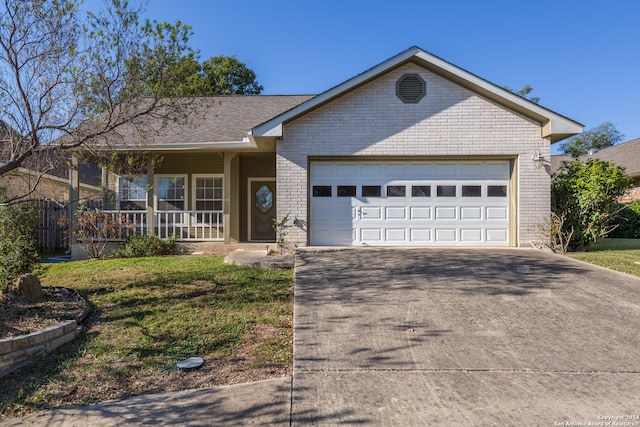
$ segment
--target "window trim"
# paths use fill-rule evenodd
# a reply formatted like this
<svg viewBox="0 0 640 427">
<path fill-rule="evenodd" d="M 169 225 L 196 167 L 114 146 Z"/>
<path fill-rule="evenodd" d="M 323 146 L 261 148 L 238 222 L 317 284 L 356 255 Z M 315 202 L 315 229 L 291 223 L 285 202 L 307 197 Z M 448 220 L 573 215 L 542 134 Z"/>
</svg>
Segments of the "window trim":
<svg viewBox="0 0 640 427">
<path fill-rule="evenodd" d="M 189 210 L 189 185 L 188 174 L 156 174 L 154 177 L 154 184 L 155 188 L 154 195 L 154 211 L 161 211 L 158 208 L 158 204 L 160 200 L 158 192 L 159 192 L 159 183 L 160 179 L 171 178 L 183 178 L 185 187 L 184 192 L 184 208 L 181 210 L 177 209 L 170 212 L 181 212 Z"/>
<path fill-rule="evenodd" d="M 148 177 L 145 175 L 122 175 L 118 177 L 117 183 L 116 200 L 116 210 L 121 210 L 122 202 L 143 202 L 144 207 L 135 210 L 142 210 L 146 209 L 147 205 L 149 190 L 148 182 Z M 145 187 L 144 198 L 138 199 L 134 199 L 128 198 L 126 199 L 122 197 L 123 186 L 122 184 L 124 179 L 130 181 L 133 179 L 145 179 Z"/>
<path fill-rule="evenodd" d="M 194 208 L 191 210 L 197 211 L 197 178 L 220 178 L 222 183 L 221 187 L 222 193 L 220 200 L 216 198 L 212 199 L 203 199 L 203 201 L 218 201 L 218 200 L 222 202 L 222 209 L 219 210 L 223 212 L 224 204 L 224 174 L 193 174 L 191 178 L 192 179 L 191 200 L 191 206 Z M 210 210 L 203 210 L 204 213 Z"/>
</svg>

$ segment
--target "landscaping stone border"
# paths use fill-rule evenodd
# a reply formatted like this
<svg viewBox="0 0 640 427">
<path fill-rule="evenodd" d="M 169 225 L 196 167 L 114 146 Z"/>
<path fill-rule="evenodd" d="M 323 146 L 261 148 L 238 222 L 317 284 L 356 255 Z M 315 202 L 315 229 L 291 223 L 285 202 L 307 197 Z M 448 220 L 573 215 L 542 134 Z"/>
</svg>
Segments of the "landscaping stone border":
<svg viewBox="0 0 640 427">
<path fill-rule="evenodd" d="M 81 332 L 83 327 L 78 325 L 77 320 L 65 320 L 51 327 L 26 335 L 0 340 L 0 377 L 4 376 L 15 370 L 30 361 L 41 355 L 52 351 L 62 345 L 76 338 Z"/>
</svg>

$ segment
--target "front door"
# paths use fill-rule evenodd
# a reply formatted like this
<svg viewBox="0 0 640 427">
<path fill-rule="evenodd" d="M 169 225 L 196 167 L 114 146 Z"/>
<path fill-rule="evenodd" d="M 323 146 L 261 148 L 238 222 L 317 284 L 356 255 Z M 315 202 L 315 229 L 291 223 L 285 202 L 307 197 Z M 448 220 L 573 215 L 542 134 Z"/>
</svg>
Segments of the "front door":
<svg viewBox="0 0 640 427">
<path fill-rule="evenodd" d="M 249 241 L 256 241 L 275 242 L 276 236 L 273 227 L 273 221 L 276 216 L 276 194 L 275 179 L 265 178 L 249 178 Z"/>
</svg>

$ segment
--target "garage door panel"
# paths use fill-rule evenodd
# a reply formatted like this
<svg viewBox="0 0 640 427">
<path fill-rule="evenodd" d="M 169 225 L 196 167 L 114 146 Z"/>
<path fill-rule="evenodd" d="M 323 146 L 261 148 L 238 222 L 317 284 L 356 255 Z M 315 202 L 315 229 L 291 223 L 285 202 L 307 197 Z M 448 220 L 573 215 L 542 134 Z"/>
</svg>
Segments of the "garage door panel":
<svg viewBox="0 0 640 427">
<path fill-rule="evenodd" d="M 430 207 L 420 207 L 412 206 L 409 208 L 410 212 L 410 219 L 415 220 L 426 220 L 431 219 L 431 212 L 432 208 Z"/>
<path fill-rule="evenodd" d="M 460 218 L 463 220 L 482 220 L 482 210 L 483 212 L 482 206 L 464 206 L 460 208 Z"/>
<path fill-rule="evenodd" d="M 423 243 L 425 244 L 431 242 L 432 229 L 428 228 L 411 228 L 410 231 L 410 241 L 417 244 L 419 243 Z"/>
<path fill-rule="evenodd" d="M 311 179 L 317 180 L 323 178 L 332 178 L 335 174 L 334 169 L 335 171 L 335 164 L 315 164 L 311 171 Z"/>
<path fill-rule="evenodd" d="M 452 228 L 450 229 L 442 228 L 444 229 L 435 229 L 435 242 L 444 242 L 453 243 L 457 241 L 457 229 Z"/>
<path fill-rule="evenodd" d="M 336 177 L 342 177 L 349 178 L 354 175 L 353 174 L 354 170 L 356 170 L 357 166 L 357 164 L 350 163 L 347 163 L 343 164 L 336 164 L 335 167 L 334 172 L 333 172 Z"/>
<path fill-rule="evenodd" d="M 357 231 L 349 227 L 316 227 L 315 225 L 313 230 L 311 230 L 310 239 L 317 245 L 351 246 L 356 237 L 355 232 Z"/>
<path fill-rule="evenodd" d="M 382 176 L 384 169 L 382 164 L 362 164 L 360 167 L 360 176 L 361 176 L 367 179 L 378 178 Z M 353 169 L 352 172 L 353 175 Z"/>
<path fill-rule="evenodd" d="M 388 164 L 384 166 L 384 172 L 385 176 L 396 176 L 403 177 L 407 176 L 407 165 L 403 164 Z"/>
<path fill-rule="evenodd" d="M 504 243 L 508 242 L 508 229 L 486 229 L 486 238 L 487 242 L 496 243 Z"/>
<path fill-rule="evenodd" d="M 414 178 L 422 179 L 431 177 L 432 169 L 432 164 L 410 164 L 409 167 L 409 177 Z"/>
<path fill-rule="evenodd" d="M 382 208 L 377 206 L 363 206 L 360 208 L 361 220 L 366 221 L 377 220 L 382 219 Z"/>
<path fill-rule="evenodd" d="M 465 243 L 470 242 L 482 242 L 483 231 L 481 228 L 477 228 L 469 229 L 464 228 L 460 230 L 461 242 Z"/>
<path fill-rule="evenodd" d="M 446 163 L 448 164 L 436 164 L 434 170 L 436 179 L 446 180 L 449 179 L 458 179 L 458 169 L 457 164 L 452 164 Z"/>
<path fill-rule="evenodd" d="M 498 163 L 488 163 L 485 168 L 485 172 L 484 179 L 495 180 L 509 180 L 510 176 L 510 166 L 508 162 L 502 162 Z"/>
<path fill-rule="evenodd" d="M 310 244 L 315 245 L 423 245 L 456 246 L 510 245 L 510 185 L 510 161 L 410 161 L 403 163 L 396 160 L 384 161 L 315 161 L 311 163 L 311 189 L 318 185 L 317 191 L 310 191 Z"/>
<path fill-rule="evenodd" d="M 382 228 L 360 228 L 360 240 L 363 242 L 382 242 Z"/>
<path fill-rule="evenodd" d="M 435 206 L 435 220 L 451 220 L 456 219 L 456 215 L 457 207 L 453 206 Z"/>
<path fill-rule="evenodd" d="M 391 220 L 405 220 L 406 218 L 406 208 L 404 207 L 386 207 L 385 210 L 385 218 Z"/>
<path fill-rule="evenodd" d="M 395 229 L 391 228 L 387 228 L 385 231 L 385 239 L 387 242 L 398 243 L 406 242 L 407 230 L 403 228 Z"/>
<path fill-rule="evenodd" d="M 483 177 L 485 173 L 486 165 L 482 163 L 470 163 L 461 166 L 459 176 L 464 179 L 473 179 L 479 177 Z"/>
<path fill-rule="evenodd" d="M 508 215 L 508 208 L 506 207 L 487 206 L 486 209 L 486 216 L 487 220 L 503 220 L 507 219 Z"/>
</svg>

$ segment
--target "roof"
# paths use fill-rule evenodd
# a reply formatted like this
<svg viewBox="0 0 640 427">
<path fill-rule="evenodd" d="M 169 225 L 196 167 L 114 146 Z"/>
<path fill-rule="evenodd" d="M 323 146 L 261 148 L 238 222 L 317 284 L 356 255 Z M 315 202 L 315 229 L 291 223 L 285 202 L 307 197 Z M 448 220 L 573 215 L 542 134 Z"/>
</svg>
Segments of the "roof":
<svg viewBox="0 0 640 427">
<path fill-rule="evenodd" d="M 168 98 L 161 100 L 184 109 L 188 119 L 165 124 L 161 111 L 156 118 L 146 116 L 144 124 L 148 130 L 155 129 L 159 132 L 148 133 L 146 137 L 152 139 L 145 147 L 152 150 L 179 150 L 203 148 L 250 148 L 255 146 L 247 139 L 247 132 L 253 127 L 296 106 L 314 95 L 223 95 L 219 96 L 184 98 Z M 122 140 L 127 146 L 135 139 L 132 124 L 126 124 L 117 128 L 117 133 L 122 136 Z M 118 142 L 111 141 L 113 147 Z"/>
<path fill-rule="evenodd" d="M 634 177 L 640 176 L 640 138 L 629 141 L 605 148 L 591 155 L 580 156 L 580 160 L 585 161 L 591 158 L 596 158 L 603 161 L 613 161 L 616 165 L 624 167 L 628 175 Z M 569 156 L 561 155 L 559 156 L 551 156 L 551 170 L 554 172 L 559 169 L 563 161 L 570 161 L 573 159 Z"/>
<path fill-rule="evenodd" d="M 410 62 L 417 64 L 428 70 L 522 115 L 540 123 L 542 136 L 550 139 L 552 143 L 582 132 L 583 125 L 577 122 L 504 89 L 417 47 L 411 47 L 403 52 L 295 107 L 266 121 L 250 130 L 253 137 L 282 135 L 282 125 L 342 95 L 363 85 L 389 71 Z"/>
</svg>

